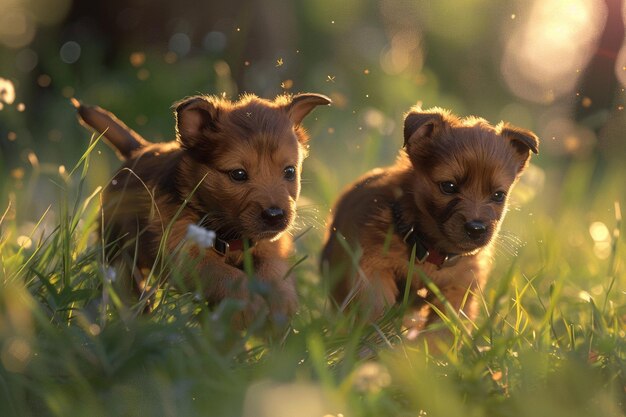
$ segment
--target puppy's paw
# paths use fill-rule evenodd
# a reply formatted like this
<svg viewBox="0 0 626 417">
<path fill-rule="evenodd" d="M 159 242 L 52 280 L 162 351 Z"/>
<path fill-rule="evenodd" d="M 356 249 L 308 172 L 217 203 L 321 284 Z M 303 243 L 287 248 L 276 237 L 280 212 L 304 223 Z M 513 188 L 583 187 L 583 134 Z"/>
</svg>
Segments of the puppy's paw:
<svg viewBox="0 0 626 417">
<path fill-rule="evenodd" d="M 265 299 L 259 295 L 252 293 L 244 300 L 242 300 L 242 309 L 233 316 L 233 323 L 234 327 L 240 330 L 247 329 L 258 326 L 263 326 L 267 320 L 270 309 Z"/>
<path fill-rule="evenodd" d="M 276 329 L 282 329 L 289 324 L 291 318 L 295 313 L 298 307 L 298 299 L 296 291 L 295 282 L 290 278 L 271 281 L 257 277 L 253 277 L 248 279 L 247 285 L 239 287 L 236 293 L 231 293 L 230 297 L 238 299 L 242 301 L 243 307 L 240 313 L 238 313 L 234 319 L 235 326 L 240 329 L 269 325 L 269 327 Z"/>
<path fill-rule="evenodd" d="M 290 278 L 274 283 L 272 293 L 268 299 L 270 308 L 270 318 L 275 325 L 282 326 L 287 325 L 292 317 L 298 309 L 298 298 L 294 281 Z"/>
<path fill-rule="evenodd" d="M 408 341 L 416 347 L 425 351 L 434 356 L 440 356 L 453 349 L 456 342 L 452 333 L 447 329 L 426 329 L 415 327 L 409 329 L 406 337 Z"/>
</svg>

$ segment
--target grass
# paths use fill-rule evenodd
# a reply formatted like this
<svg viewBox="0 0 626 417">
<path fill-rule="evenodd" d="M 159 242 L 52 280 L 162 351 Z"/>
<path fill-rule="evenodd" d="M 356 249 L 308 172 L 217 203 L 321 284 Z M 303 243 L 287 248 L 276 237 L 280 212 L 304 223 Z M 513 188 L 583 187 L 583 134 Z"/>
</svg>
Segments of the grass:
<svg viewBox="0 0 626 417">
<path fill-rule="evenodd" d="M 229 319 L 239 306 L 228 299 L 211 311 L 191 294 L 164 290 L 159 293 L 160 304 L 152 313 L 128 315 L 118 304 L 102 259 L 102 244 L 97 240 L 99 191 L 85 189 L 92 145 L 73 170 L 49 176 L 59 195 L 59 205 L 46 212 L 25 238 L 15 218 L 15 206 L 8 207 L 0 223 L 0 416 L 325 416 L 568 416 L 626 416 L 626 277 L 619 210 L 624 194 L 620 176 L 609 170 L 589 183 L 593 162 L 572 163 L 559 190 L 551 182 L 531 200 L 534 184 L 521 183 L 515 196 L 525 204 L 514 205 L 506 220 L 490 284 L 479 293 L 481 312 L 470 337 L 465 337 L 453 318 L 447 323 L 463 342 L 443 356 L 433 357 L 404 339 L 399 310 L 391 311 L 376 325 L 364 323 L 352 314 L 336 312 L 329 304 L 316 266 L 322 231 L 316 226 L 298 239 L 298 255 L 294 260 L 302 307 L 282 334 L 267 334 L 258 326 L 241 333 L 230 328 Z M 307 169 L 311 179 L 304 188 L 312 200 L 328 204 L 337 195 L 336 180 L 319 160 L 311 160 Z M 301 222 L 315 226 L 323 222 L 314 205 L 304 209 Z"/>
</svg>

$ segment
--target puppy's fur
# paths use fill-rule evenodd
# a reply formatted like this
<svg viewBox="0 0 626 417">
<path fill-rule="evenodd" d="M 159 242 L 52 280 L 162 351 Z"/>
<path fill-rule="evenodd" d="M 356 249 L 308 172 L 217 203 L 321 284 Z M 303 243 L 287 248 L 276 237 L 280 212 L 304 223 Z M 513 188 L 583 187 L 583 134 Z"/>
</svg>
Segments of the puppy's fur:
<svg viewBox="0 0 626 417">
<path fill-rule="evenodd" d="M 132 278 L 123 283 L 128 288 L 146 290 L 146 272 L 153 268 L 157 259 L 179 251 L 184 243 L 189 226 L 195 224 L 216 232 L 218 238 L 231 243 L 234 249 L 222 254 L 210 248 L 191 247 L 185 255 L 192 258 L 193 273 L 182 272 L 185 286 L 196 285 L 198 280 L 207 300 L 212 303 L 231 297 L 247 301 L 244 320 L 251 321 L 268 302 L 270 313 L 286 316 L 293 313 L 297 305 L 296 291 L 286 258 L 292 249 L 291 237 L 287 233 L 296 215 L 296 204 L 300 191 L 300 171 L 306 152 L 308 138 L 301 124 L 304 117 L 317 106 L 331 103 L 327 97 L 315 94 L 302 94 L 295 96 L 279 96 L 272 102 L 248 94 L 236 102 L 212 96 L 198 96 L 185 99 L 175 105 L 177 140 L 167 143 L 150 143 L 109 113 L 99 108 L 85 106 L 73 100 L 83 123 L 103 134 L 125 162 L 103 192 L 103 217 L 108 260 L 115 261 Z M 241 245 L 249 246 L 255 277 L 267 289 L 268 297 L 263 300 L 249 292 L 247 274 L 243 271 L 244 255 Z M 234 248 L 233 241 L 238 241 L 240 247 Z"/>
<path fill-rule="evenodd" d="M 441 265 L 427 261 L 417 264 L 409 286 L 414 301 L 427 301 L 444 313 L 443 304 L 432 294 L 425 294 L 426 300 L 419 296 L 426 292 L 421 272 L 431 279 L 456 311 L 462 310 L 472 320 L 475 316 L 475 304 L 472 299 L 477 288 L 485 283 L 490 269 L 491 246 L 506 210 L 507 196 L 529 162 L 531 152 L 538 153 L 538 138 L 531 132 L 502 123 L 494 127 L 481 118 L 459 118 L 437 107 L 427 111 L 415 107 L 406 115 L 404 129 L 404 146 L 393 166 L 369 172 L 346 189 L 334 208 L 322 256 L 322 268 L 334 285 L 333 296 L 341 306 L 354 301 L 373 318 L 379 317 L 386 308 L 403 299 L 412 247 L 403 240 L 408 228 L 399 230 L 404 225 L 410 225 L 422 244 L 431 251 L 455 257 L 456 262 L 449 261 Z M 420 328 L 437 320 L 438 314 L 431 308 Z M 357 266 L 354 261 L 355 254 L 361 254 Z"/>
</svg>

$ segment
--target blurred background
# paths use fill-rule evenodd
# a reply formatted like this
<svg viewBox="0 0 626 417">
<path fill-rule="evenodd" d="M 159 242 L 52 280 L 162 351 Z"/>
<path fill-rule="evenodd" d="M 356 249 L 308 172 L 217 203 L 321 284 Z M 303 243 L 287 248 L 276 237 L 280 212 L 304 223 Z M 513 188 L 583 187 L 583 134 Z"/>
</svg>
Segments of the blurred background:
<svg viewBox="0 0 626 417">
<path fill-rule="evenodd" d="M 78 125 L 69 97 L 107 108 L 147 138 L 156 141 L 171 140 L 175 134 L 171 103 L 197 93 L 217 94 L 236 99 L 243 91 L 270 98 L 282 93 L 315 92 L 329 95 L 334 101 L 332 108 L 319 108 L 304 122 L 312 137 L 311 152 L 304 168 L 303 207 L 312 207 L 307 221 L 321 227 L 330 204 L 343 185 L 371 167 L 392 163 L 402 142 L 403 113 L 416 103 L 447 108 L 460 115 L 479 115 L 494 123 L 504 120 L 535 131 L 542 139 L 541 152 L 519 188 L 514 207 L 521 207 L 539 195 L 543 212 L 558 217 L 569 198 L 552 198 L 565 193 L 580 195 L 606 193 L 611 201 L 623 197 L 626 149 L 626 49 L 624 41 L 625 8 L 622 0 L 472 0 L 402 1 L 326 0 L 285 2 L 276 0 L 189 1 L 120 0 L 98 1 L 48 0 L 0 0 L 0 206 L 3 212 L 11 200 L 8 216 L 23 222 L 34 222 L 59 195 L 53 179 L 72 167 L 87 148 L 91 134 Z M 94 152 L 87 181 L 89 190 L 105 184 L 119 162 L 106 146 L 100 143 Z M 606 207 L 602 207 L 584 221 L 596 221 Z M 605 181 L 609 172 L 623 180 Z M 564 178 L 575 178 L 575 184 L 568 186 Z"/>
</svg>

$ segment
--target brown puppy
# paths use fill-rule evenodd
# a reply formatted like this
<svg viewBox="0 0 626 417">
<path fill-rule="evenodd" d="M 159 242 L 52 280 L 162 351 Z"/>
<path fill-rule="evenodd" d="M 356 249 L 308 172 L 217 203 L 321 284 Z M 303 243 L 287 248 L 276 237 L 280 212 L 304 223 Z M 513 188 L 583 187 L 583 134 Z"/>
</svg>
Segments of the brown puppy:
<svg viewBox="0 0 626 417">
<path fill-rule="evenodd" d="M 531 132 L 502 123 L 494 127 L 481 118 L 459 118 L 444 110 L 436 108 L 426 111 L 415 107 L 406 115 L 404 127 L 404 145 L 394 166 L 369 172 L 346 189 L 333 210 L 334 216 L 329 227 L 322 256 L 322 268 L 334 286 L 333 296 L 342 307 L 352 301 L 359 301 L 359 307 L 368 313 L 370 318 L 379 317 L 386 308 L 402 300 L 409 272 L 411 251 L 415 250 L 415 272 L 410 278 L 410 291 L 415 300 L 425 301 L 415 293 L 423 294 L 426 288 L 420 274 L 425 274 L 440 290 L 456 311 L 462 310 L 472 320 L 475 316 L 475 303 L 471 300 L 477 288 L 485 283 L 490 269 L 490 249 L 506 209 L 508 194 L 529 162 L 531 152 L 538 153 L 538 138 Z M 426 294 L 426 300 L 444 313 L 443 304 L 432 294 Z M 438 316 L 431 308 L 422 327 L 436 321 Z"/>
<path fill-rule="evenodd" d="M 285 317 L 294 312 L 297 305 L 297 295 L 287 260 L 293 245 L 288 231 L 296 215 L 296 204 L 300 191 L 300 175 L 308 138 L 301 124 L 304 117 L 317 106 L 331 103 L 327 97 L 315 94 L 302 94 L 295 96 L 279 96 L 272 102 L 248 94 L 235 103 L 215 96 L 198 96 L 185 99 L 175 105 L 177 141 L 152 145 L 108 112 L 73 101 L 83 122 L 105 136 L 125 161 L 103 193 L 103 219 L 108 260 L 117 264 L 122 273 L 122 282 L 127 294 L 133 289 L 143 291 L 155 285 L 150 269 L 177 275 L 187 288 L 200 286 L 207 301 L 216 303 L 227 297 L 245 300 L 248 306 L 243 318 L 249 322 L 267 305 L 272 315 Z M 207 248 L 191 245 L 188 251 L 182 250 L 191 224 L 216 232 L 215 247 Z M 256 283 L 267 290 L 265 300 L 249 291 L 249 277 L 244 271 L 244 248 L 248 248 Z M 161 263 L 177 253 L 185 253 L 177 258 L 177 268 L 162 268 Z"/>
</svg>

